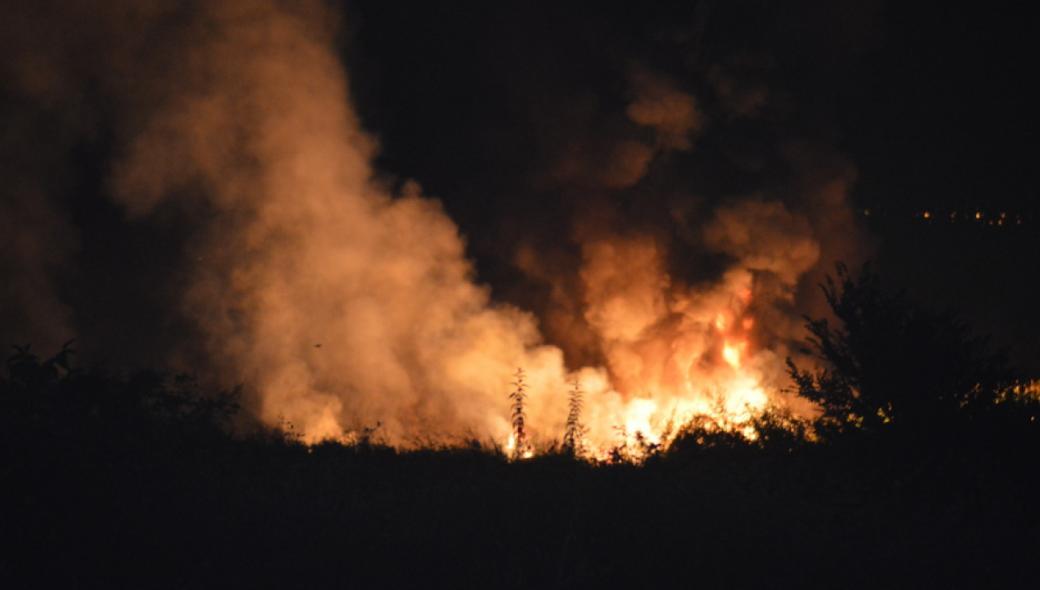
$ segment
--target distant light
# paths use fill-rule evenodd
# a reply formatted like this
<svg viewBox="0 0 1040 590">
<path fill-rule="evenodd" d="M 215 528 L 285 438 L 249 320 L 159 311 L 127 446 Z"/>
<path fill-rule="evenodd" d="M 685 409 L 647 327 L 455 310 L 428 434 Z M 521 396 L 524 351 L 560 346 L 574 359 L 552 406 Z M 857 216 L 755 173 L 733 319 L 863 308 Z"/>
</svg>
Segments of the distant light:
<svg viewBox="0 0 1040 590">
<path fill-rule="evenodd" d="M 926 218 L 926 220 L 931 218 L 931 213 L 928 211 L 924 211 L 922 215 L 925 220 Z"/>
<path fill-rule="evenodd" d="M 982 213 L 979 211 L 978 210 L 975 214 L 975 219 L 977 220 L 981 220 L 982 218 Z"/>
<path fill-rule="evenodd" d="M 871 213 L 870 209 L 868 207 L 867 209 L 863 209 L 863 215 L 869 217 Z"/>
</svg>

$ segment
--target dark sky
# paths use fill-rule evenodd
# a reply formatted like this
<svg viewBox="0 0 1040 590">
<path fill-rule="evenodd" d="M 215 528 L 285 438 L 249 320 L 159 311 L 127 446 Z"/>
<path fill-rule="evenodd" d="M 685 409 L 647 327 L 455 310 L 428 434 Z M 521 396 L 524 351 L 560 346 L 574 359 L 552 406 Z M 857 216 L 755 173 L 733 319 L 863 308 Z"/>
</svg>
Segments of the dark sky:
<svg viewBox="0 0 1040 590">
<path fill-rule="evenodd" d="M 606 9 L 601 3 L 421 3 L 358 1 L 350 6 L 355 34 L 348 53 L 363 119 L 382 140 L 384 168 L 417 178 L 461 213 L 464 226 L 481 217 L 481 187 L 497 194 L 537 176 L 539 149 L 546 140 L 540 117 L 565 117 L 558 100 L 592 95 L 603 112 L 624 107 L 624 70 L 634 60 L 669 73 L 696 91 L 711 69 L 743 60 L 759 63 L 746 69 L 790 109 L 774 125 L 792 133 L 826 136 L 859 170 L 855 201 L 865 206 L 920 208 L 957 205 L 1017 209 L 1033 209 L 1032 142 L 1037 130 L 1032 73 L 1035 68 L 1035 21 L 1024 10 L 979 3 L 962 9 L 883 2 L 714 2 L 702 11 L 695 2 L 631 3 Z"/>
</svg>

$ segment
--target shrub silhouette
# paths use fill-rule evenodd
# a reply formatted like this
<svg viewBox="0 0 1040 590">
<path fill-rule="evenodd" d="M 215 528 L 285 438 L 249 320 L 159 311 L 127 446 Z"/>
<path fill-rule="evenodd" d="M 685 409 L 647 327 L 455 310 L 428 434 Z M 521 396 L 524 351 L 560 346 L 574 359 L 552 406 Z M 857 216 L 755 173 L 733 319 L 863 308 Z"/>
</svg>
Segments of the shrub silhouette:
<svg viewBox="0 0 1040 590">
<path fill-rule="evenodd" d="M 875 431 L 893 425 L 924 429 L 950 419 L 957 413 L 972 414 L 994 404 L 999 393 L 1013 381 L 1013 374 L 1007 366 L 1003 355 L 991 352 L 986 339 L 973 335 L 964 322 L 951 312 L 936 311 L 912 304 L 902 293 L 890 297 L 882 291 L 878 276 L 867 266 L 854 278 L 843 264 L 836 267 L 836 277 L 828 276 L 821 287 L 840 326 L 834 326 L 826 319 L 807 319 L 809 349 L 823 366 L 817 370 L 801 369 L 788 359 L 789 371 L 799 393 L 824 409 L 818 425 L 824 430 L 841 430 L 854 426 L 867 431 Z"/>
<path fill-rule="evenodd" d="M 54 356 L 43 360 L 27 346 L 18 346 L 7 360 L 4 373 L 0 375 L 0 406 L 7 431 L 13 436 L 28 436 L 78 433 L 96 440 L 119 438 L 130 444 L 135 439 L 154 441 L 163 436 L 215 438 L 224 438 L 239 407 L 240 390 L 206 392 L 192 376 L 172 375 L 156 371 L 143 371 L 124 377 L 112 375 L 97 367 L 85 371 L 74 364 L 75 352 L 70 341 Z"/>
</svg>

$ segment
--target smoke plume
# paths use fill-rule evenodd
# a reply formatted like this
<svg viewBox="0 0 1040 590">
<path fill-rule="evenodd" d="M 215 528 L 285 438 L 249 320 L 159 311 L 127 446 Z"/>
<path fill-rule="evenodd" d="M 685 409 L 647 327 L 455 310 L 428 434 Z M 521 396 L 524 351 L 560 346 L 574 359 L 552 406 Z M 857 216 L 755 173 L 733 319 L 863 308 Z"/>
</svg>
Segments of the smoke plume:
<svg viewBox="0 0 1040 590">
<path fill-rule="evenodd" d="M 519 244 L 514 261 L 533 283 L 549 285 L 550 295 L 539 316 L 492 300 L 489 289 L 478 282 L 457 225 L 417 184 L 381 181 L 373 165 L 379 145 L 361 126 L 337 50 L 338 16 L 320 1 L 232 0 L 221 2 L 110 2 L 100 9 L 78 3 L 66 8 L 79 18 L 51 22 L 46 9 L 27 8 L 18 15 L 27 32 L 7 47 L 5 67 L 16 81 L 8 93 L 42 112 L 72 116 L 75 141 L 57 140 L 34 161 L 38 167 L 77 141 L 106 148 L 102 194 L 130 227 L 177 227 L 176 263 L 161 289 L 175 294 L 176 316 L 191 328 L 168 349 L 168 360 L 227 384 L 244 383 L 256 393 L 253 410 L 266 424 L 292 424 L 309 441 L 342 437 L 371 426 L 395 445 L 467 437 L 505 441 L 509 434 L 506 393 L 517 366 L 529 375 L 528 423 L 537 438 L 560 437 L 567 414 L 567 383 L 577 378 L 585 392 L 589 442 L 601 448 L 617 442 L 617 429 L 656 438 L 668 421 L 710 412 L 738 422 L 773 403 L 782 403 L 783 361 L 801 330 L 796 309 L 808 276 L 819 270 L 824 249 L 839 250 L 852 225 L 844 199 L 852 174 L 841 163 L 822 168 L 813 149 L 796 145 L 785 152 L 803 194 L 794 197 L 781 191 L 737 190 L 711 195 L 662 188 L 677 164 L 698 156 L 698 139 L 713 122 L 693 89 L 647 67 L 627 67 L 628 101 L 607 117 L 606 131 L 579 133 L 554 146 L 541 179 L 573 196 L 572 236 L 553 255 L 537 240 Z M 3 270 L 16 278 L 3 293 L 45 340 L 76 327 L 57 278 L 76 253 L 75 234 L 63 212 L 65 189 L 30 184 L 38 169 L 4 203 L 4 245 L 25 268 Z M 768 109 L 766 92 L 741 91 L 726 70 L 712 69 L 718 102 L 738 101 L 730 111 L 751 118 Z M 104 139 L 96 138 L 91 116 L 103 122 Z M 539 318 L 553 342 L 542 341 Z M 45 245 L 40 235 L 62 235 Z"/>
<path fill-rule="evenodd" d="M 487 289 L 475 283 L 458 230 L 436 201 L 423 197 L 413 183 L 395 195 L 375 181 L 370 163 L 376 143 L 362 131 L 350 104 L 347 81 L 335 50 L 335 19 L 320 2 L 236 1 L 213 3 L 111 3 L 95 15 L 82 14 L 88 33 L 71 35 L 72 44 L 102 48 L 103 65 L 70 64 L 73 47 L 50 61 L 50 74 L 64 84 L 76 84 L 70 73 L 87 71 L 117 103 L 115 152 L 107 192 L 131 220 L 144 220 L 172 208 L 192 226 L 192 241 L 185 246 L 186 282 L 181 288 L 181 313 L 193 322 L 203 342 L 180 344 L 180 357 L 209 358 L 209 370 L 228 383 L 244 382 L 259 392 L 257 414 L 268 423 L 290 423 L 312 440 L 378 424 L 393 443 L 440 435 L 505 436 L 509 429 L 501 410 L 509 375 L 520 365 L 532 376 L 531 416 L 537 420 L 544 405 L 537 394 L 565 388 L 560 350 L 541 346 L 533 317 L 510 307 L 491 305 Z M 53 291 L 46 278 L 64 251 L 35 241 L 61 219 L 29 208 L 45 200 L 25 197 L 7 218 L 35 223 L 25 240 L 18 231 L 5 232 L 19 261 L 31 265 L 8 295 L 42 329 L 41 317 L 61 319 L 60 303 L 23 294 Z M 31 13 L 26 20 L 46 29 L 44 15 Z M 41 93 L 40 85 L 22 81 L 23 93 Z M 103 31 L 114 40 L 102 44 L 92 37 Z"/>
</svg>

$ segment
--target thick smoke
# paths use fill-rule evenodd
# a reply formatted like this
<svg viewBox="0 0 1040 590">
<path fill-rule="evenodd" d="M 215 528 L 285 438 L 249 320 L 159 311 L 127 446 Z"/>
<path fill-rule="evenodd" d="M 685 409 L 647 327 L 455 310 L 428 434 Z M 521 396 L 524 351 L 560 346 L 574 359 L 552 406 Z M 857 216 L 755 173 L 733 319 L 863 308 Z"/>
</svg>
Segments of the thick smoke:
<svg viewBox="0 0 1040 590">
<path fill-rule="evenodd" d="M 575 197 L 571 252 L 552 257 L 538 242 L 521 244 L 515 261 L 533 282 L 550 286 L 548 304 L 539 312 L 554 344 L 544 344 L 534 315 L 490 300 L 489 289 L 476 282 L 459 228 L 414 182 L 393 190 L 377 179 L 372 163 L 378 149 L 353 110 L 343 66 L 336 54 L 337 17 L 320 1 L 230 0 L 221 2 L 111 2 L 98 10 L 78 4 L 68 9 L 80 17 L 48 28 L 47 11 L 25 10 L 26 31 L 45 30 L 13 42 L 10 64 L 20 64 L 15 93 L 29 102 L 94 97 L 109 134 L 104 196 L 133 224 L 177 225 L 187 237 L 178 247 L 176 301 L 194 336 L 177 341 L 171 360 L 227 384 L 243 383 L 256 392 L 255 414 L 269 424 L 290 423 L 310 441 L 376 426 L 395 445 L 470 436 L 504 441 L 509 433 L 506 394 L 515 368 L 526 369 L 529 386 L 528 422 L 537 437 L 558 437 L 562 432 L 569 379 L 578 378 L 585 391 L 590 443 L 601 448 L 616 440 L 616 429 L 659 433 L 665 421 L 704 411 L 738 419 L 779 401 L 789 343 L 802 336 L 797 308 L 808 277 L 819 271 L 825 250 L 841 251 L 853 226 L 844 200 L 853 175 L 843 163 L 801 144 L 782 152 L 795 174 L 782 191 L 738 190 L 709 195 L 661 188 L 676 166 L 698 156 L 698 141 L 713 122 L 693 89 L 647 67 L 627 66 L 629 98 L 599 132 L 576 135 L 552 148 L 542 180 Z M 3 232 L 18 263 L 27 264 L 4 294 L 46 338 L 74 328 L 55 277 L 75 251 L 74 235 L 53 201 L 59 189 L 22 183 L 3 210 L 25 226 Z M 733 117 L 756 117 L 769 108 L 766 92 L 745 91 L 726 70 L 712 69 L 716 103 L 731 101 Z M 573 359 L 596 362 L 568 373 L 563 350 Z M 63 234 L 52 246 L 38 241 L 50 232 Z M 80 113 L 80 107 L 63 103 L 55 112 Z M 762 169 L 753 153 L 740 160 Z"/>
<path fill-rule="evenodd" d="M 502 407 L 509 375 L 520 365 L 532 375 L 532 421 L 546 409 L 541 397 L 563 390 L 562 356 L 557 348 L 541 347 L 533 318 L 514 309 L 491 306 L 486 289 L 474 283 L 458 230 L 436 202 L 422 197 L 413 185 L 394 198 L 374 182 L 370 162 L 374 149 L 351 109 L 342 67 L 335 56 L 327 16 L 316 6 L 286 8 L 277 2 L 243 0 L 200 7 L 198 21 L 161 105 L 147 114 L 115 171 L 116 196 L 134 213 L 142 215 L 163 199 L 177 198 L 188 182 L 200 184 L 214 217 L 198 247 L 198 264 L 183 302 L 206 336 L 209 355 L 227 360 L 230 379 L 243 379 L 261 392 L 259 414 L 267 422 L 289 421 L 312 440 L 379 423 L 389 440 L 406 444 L 413 437 L 473 434 L 503 439 L 508 430 Z"/>
<path fill-rule="evenodd" d="M 601 166 L 599 176 L 555 177 L 565 192 L 591 207 L 578 209 L 571 237 L 581 255 L 568 266 L 555 261 L 558 257 L 536 255 L 537 247 L 525 244 L 515 262 L 533 281 L 553 285 L 542 315 L 551 338 L 565 347 L 569 358 L 595 359 L 608 369 L 611 385 L 629 399 L 644 399 L 653 424 L 674 413 L 708 412 L 720 407 L 731 420 L 768 404 L 782 404 L 803 415 L 813 411 L 809 403 L 780 393 L 788 384 L 784 359 L 799 356 L 797 343 L 805 339 L 802 313 L 822 314 L 828 310 L 817 286 L 836 261 L 856 262 L 864 244 L 848 201 L 856 170 L 843 158 L 820 141 L 778 141 L 762 133 L 776 127 L 786 106 L 781 98 L 774 102 L 765 76 L 754 71 L 769 60 L 744 58 L 702 69 L 701 100 L 667 76 L 642 67 L 629 69 L 630 99 L 622 111 L 630 122 L 653 133 L 639 143 L 649 156 L 637 167 Z M 633 142 L 631 129 L 618 132 L 586 131 L 601 153 L 614 153 Z M 715 141 L 713 154 L 698 154 L 700 141 Z M 624 184 L 616 182 L 619 170 L 627 171 Z M 716 167 L 702 172 L 699 160 Z M 714 105 L 708 112 L 700 104 Z"/>
<path fill-rule="evenodd" d="M 806 218 L 789 213 L 780 202 L 743 200 L 717 210 L 705 229 L 703 246 L 732 260 L 716 281 L 691 285 L 672 277 L 667 270 L 664 247 L 650 235 L 618 236 L 583 243 L 584 260 L 581 272 L 586 303 L 585 318 L 597 336 L 617 390 L 654 399 L 668 412 L 712 412 L 713 405 L 721 405 L 731 418 L 780 400 L 777 393 L 785 384 L 784 359 L 791 354 L 789 344 L 802 336 L 801 325 L 793 311 L 798 280 L 819 260 L 819 248 Z M 805 404 L 793 403 L 800 412 L 808 409 Z"/>
<path fill-rule="evenodd" d="M 468 435 L 504 439 L 509 430 L 503 408 L 510 375 L 521 365 L 531 381 L 531 421 L 563 424 L 564 402 L 542 400 L 566 389 L 561 351 L 541 344 L 531 315 L 489 302 L 488 289 L 475 283 L 458 230 L 436 201 L 422 197 L 414 184 L 393 195 L 373 179 L 374 141 L 363 132 L 351 107 L 343 68 L 335 54 L 333 18 L 320 3 L 236 0 L 218 3 L 119 5 L 85 19 L 113 36 L 106 63 L 92 71 L 118 103 L 116 154 L 109 179 L 110 194 L 132 220 L 143 220 L 171 207 L 189 220 L 193 238 L 183 259 L 190 262 L 182 292 L 182 313 L 194 323 L 203 341 L 180 346 L 182 358 L 208 357 L 217 376 L 228 383 L 244 382 L 259 392 L 257 413 L 267 423 L 289 423 L 311 440 L 380 424 L 380 433 L 403 445 L 423 437 Z M 7 232 L 19 260 L 33 265 L 18 287 L 46 293 L 43 276 L 62 254 L 58 248 L 35 254 L 43 245 Z M 10 218 L 55 224 L 57 217 L 22 210 Z M 137 46 L 132 26 L 159 34 L 152 45 Z M 29 317 L 61 316 L 60 310 L 43 309 Z M 44 298 L 38 306 L 57 306 Z"/>
</svg>

